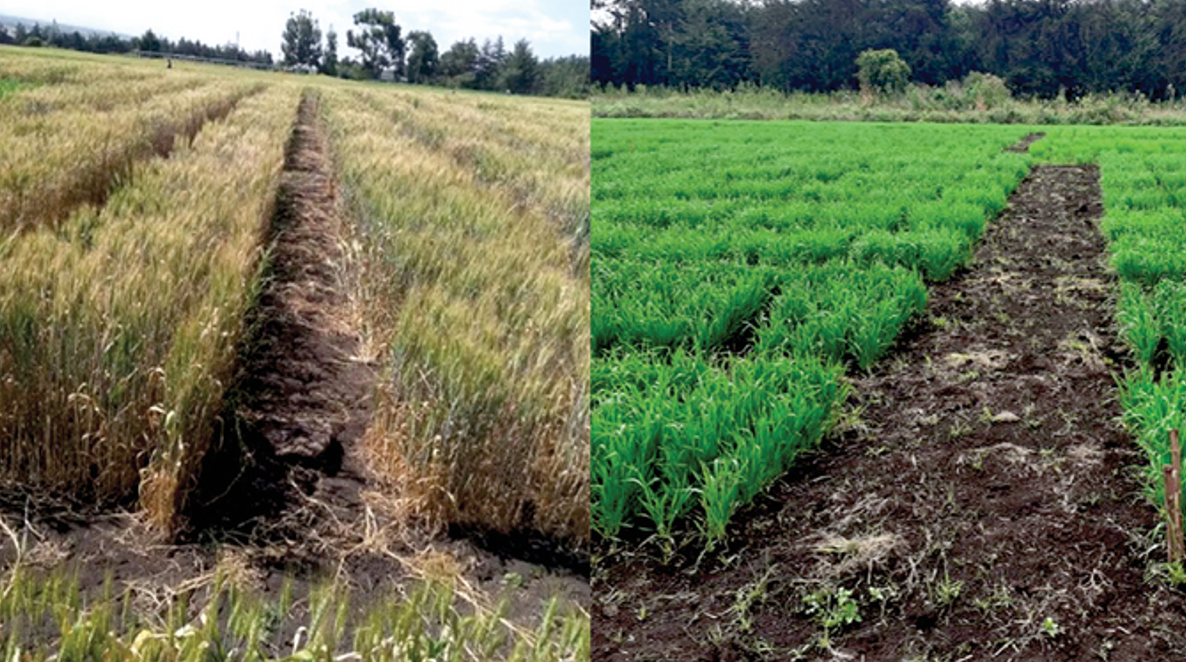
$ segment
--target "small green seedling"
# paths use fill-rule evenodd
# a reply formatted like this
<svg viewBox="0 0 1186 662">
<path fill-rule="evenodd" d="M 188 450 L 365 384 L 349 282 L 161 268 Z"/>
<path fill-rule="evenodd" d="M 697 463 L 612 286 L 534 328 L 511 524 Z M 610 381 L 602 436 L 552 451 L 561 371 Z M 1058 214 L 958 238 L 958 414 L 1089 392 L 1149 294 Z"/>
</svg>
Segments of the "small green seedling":
<svg viewBox="0 0 1186 662">
<path fill-rule="evenodd" d="M 1054 639 L 1061 631 L 1060 627 L 1054 619 L 1050 617 L 1046 617 L 1041 626 L 1041 631 L 1045 634 Z"/>
</svg>

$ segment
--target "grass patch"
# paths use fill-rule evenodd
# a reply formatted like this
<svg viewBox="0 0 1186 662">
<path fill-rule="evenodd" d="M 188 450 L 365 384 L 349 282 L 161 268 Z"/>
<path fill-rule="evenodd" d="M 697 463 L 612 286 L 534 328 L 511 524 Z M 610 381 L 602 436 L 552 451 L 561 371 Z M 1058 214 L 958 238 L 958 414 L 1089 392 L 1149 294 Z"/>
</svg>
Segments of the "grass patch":
<svg viewBox="0 0 1186 662">
<path fill-rule="evenodd" d="M 3 99 L 5 96 L 15 92 L 27 86 L 17 79 L 7 78 L 0 78 L 0 99 Z"/>
<path fill-rule="evenodd" d="M 1088 94 L 1072 102 L 1061 96 L 1051 100 L 1012 98 L 1002 82 L 991 93 L 983 94 L 958 80 L 941 87 L 914 85 L 898 96 L 865 97 L 853 90 L 819 93 L 795 91 L 786 94 L 774 88 L 743 85 L 734 90 L 718 92 L 706 87 L 684 91 L 662 87 L 637 86 L 634 91 L 616 87 L 593 88 L 591 98 L 593 116 L 607 118 L 671 118 L 845 121 L 1023 124 L 1039 125 L 1142 125 L 1175 126 L 1186 125 L 1186 103 L 1180 100 L 1153 103 L 1143 96 L 1124 93 Z"/>
</svg>

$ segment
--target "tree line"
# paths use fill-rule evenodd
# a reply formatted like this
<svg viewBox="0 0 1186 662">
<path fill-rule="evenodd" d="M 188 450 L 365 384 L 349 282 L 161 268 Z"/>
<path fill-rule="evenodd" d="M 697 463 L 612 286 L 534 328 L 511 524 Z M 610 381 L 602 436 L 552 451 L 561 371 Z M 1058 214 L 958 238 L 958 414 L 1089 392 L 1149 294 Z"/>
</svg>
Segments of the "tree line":
<svg viewBox="0 0 1186 662">
<path fill-rule="evenodd" d="M 29 28 L 19 24 L 12 33 L 0 25 L 0 44 L 48 46 L 98 53 L 126 53 L 139 50 L 167 55 L 183 55 L 261 65 L 281 64 L 290 68 L 353 79 L 385 79 L 458 88 L 577 98 L 588 96 L 590 84 L 590 65 L 588 56 L 578 55 L 541 59 L 535 55 L 528 40 L 522 39 L 508 49 L 501 36 L 478 43 L 474 38 L 459 40 L 442 53 L 430 32 L 419 30 L 403 31 L 392 12 L 371 8 L 354 14 L 354 26 L 346 32 L 345 44 L 361 53 L 357 58 L 338 57 L 339 36 L 332 28 L 323 33 L 317 20 L 306 10 L 291 14 L 283 29 L 280 63 L 266 50 L 247 52 L 234 44 L 211 46 L 183 38 L 173 41 L 155 34 L 151 29 L 139 37 L 125 38 L 115 34 L 102 35 L 60 31 L 55 23 L 45 27 L 39 24 Z"/>
<path fill-rule="evenodd" d="M 291 14 L 282 33 L 283 64 L 331 75 L 359 79 L 394 79 L 416 84 L 440 85 L 459 88 L 504 91 L 520 94 L 579 97 L 588 94 L 590 70 L 588 57 L 573 56 L 539 60 L 527 39 L 521 39 L 508 51 L 501 36 L 493 40 L 487 39 L 479 46 L 474 38 L 459 40 L 442 53 L 431 32 L 419 30 L 404 32 L 393 12 L 370 8 L 354 14 L 354 27 L 346 31 L 346 44 L 360 52 L 359 58 L 338 58 L 338 34 L 330 29 L 323 34 L 318 21 L 306 10 Z"/>
<path fill-rule="evenodd" d="M 211 46 L 198 41 L 182 38 L 174 42 L 162 37 L 157 37 L 150 29 L 142 37 L 124 38 L 114 34 L 103 35 L 96 33 L 83 34 L 78 31 L 63 32 L 54 21 L 49 25 L 34 24 L 31 29 L 20 23 L 11 31 L 4 26 L 0 26 L 0 44 L 13 44 L 29 46 L 48 46 L 100 54 L 125 53 L 137 50 L 143 50 L 198 57 L 268 65 L 273 64 L 273 57 L 267 50 L 249 52 L 234 44 Z"/>
<path fill-rule="evenodd" d="M 591 32 L 592 82 L 601 85 L 651 85 L 729 89 L 746 82 L 785 90 L 826 91 L 858 87 L 856 58 L 864 51 L 892 49 L 902 56 L 915 82 L 938 86 L 977 70 L 1003 78 L 1014 94 L 1051 98 L 1064 93 L 1071 100 L 1090 92 L 1137 91 L 1153 99 L 1179 97 L 1186 85 L 1186 3 L 1181 0 L 992 0 L 979 4 L 957 4 L 948 0 L 767 0 L 757 4 L 720 0 L 594 0 L 595 17 Z"/>
</svg>

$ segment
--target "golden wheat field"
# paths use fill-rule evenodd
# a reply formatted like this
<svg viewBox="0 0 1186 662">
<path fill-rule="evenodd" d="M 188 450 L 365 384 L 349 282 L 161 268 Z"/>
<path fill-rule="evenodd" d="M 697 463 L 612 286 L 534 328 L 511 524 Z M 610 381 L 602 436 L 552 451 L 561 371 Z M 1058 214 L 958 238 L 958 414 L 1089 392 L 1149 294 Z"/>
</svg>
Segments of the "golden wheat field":
<svg viewBox="0 0 1186 662">
<path fill-rule="evenodd" d="M 589 443 L 589 104 L 459 92 L 198 65 L 0 47 L 0 441 L 0 657 L 6 660 L 84 658 L 181 660 L 216 659 L 335 659 L 588 659 Z M 522 543 L 584 573 L 513 562 L 483 549 Z M 137 573 L 103 566 L 114 560 L 132 561 Z"/>
</svg>

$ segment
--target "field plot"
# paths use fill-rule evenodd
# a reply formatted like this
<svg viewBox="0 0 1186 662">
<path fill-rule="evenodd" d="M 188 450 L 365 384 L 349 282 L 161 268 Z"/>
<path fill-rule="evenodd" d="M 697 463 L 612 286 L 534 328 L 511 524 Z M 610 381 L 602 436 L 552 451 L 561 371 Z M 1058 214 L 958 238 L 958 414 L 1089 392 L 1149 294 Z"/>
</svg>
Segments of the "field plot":
<svg viewBox="0 0 1186 662">
<path fill-rule="evenodd" d="M 205 67 L 4 48 L 0 66 L 0 386 L 0 526 L 8 535 L 1 547 L 0 656 L 200 659 L 211 649 L 237 659 L 353 654 L 372 659 L 588 659 L 589 476 L 588 109 L 586 104 L 422 91 Z"/>
<path fill-rule="evenodd" d="M 915 205 L 911 154 L 943 153 L 971 127 L 894 126 L 914 138 L 888 147 L 876 137 L 879 125 L 813 125 L 800 136 L 783 124 L 762 126 L 766 138 L 737 149 L 754 124 L 699 122 L 696 137 L 682 132 L 685 122 L 594 123 L 593 234 L 593 504 L 599 561 L 595 565 L 594 652 L 605 659 L 689 658 L 716 659 L 1171 659 L 1184 647 L 1179 568 L 1165 562 L 1162 466 L 1169 462 L 1168 431 L 1183 424 L 1183 367 L 1182 132 L 1176 129 L 1051 127 L 1021 155 L 997 152 L 1027 132 L 998 126 L 970 173 L 1009 191 L 1007 204 L 992 185 L 978 184 L 960 196 L 985 212 L 981 219 L 940 208 L 966 175 L 952 168 L 931 200 Z M 971 228 L 950 272 L 936 236 L 897 251 L 923 217 Z M 764 415 L 779 398 L 806 403 L 770 420 L 836 423 L 823 453 L 801 454 L 816 438 L 785 425 L 773 435 Z M 784 175 L 839 161 L 838 171 L 789 183 L 765 174 L 763 164 L 831 134 L 852 136 L 786 160 Z M 842 393 L 832 396 L 814 381 L 786 382 L 772 366 L 790 364 L 830 367 Z M 813 393 L 831 396 L 833 411 L 811 415 Z M 886 186 L 866 182 L 879 163 L 891 164 Z M 755 217 L 779 229 L 750 242 Z M 646 153 L 630 174 L 614 161 Z M 864 195 L 883 196 L 893 202 L 864 209 Z M 799 454 L 787 478 L 777 481 L 785 458 Z M 831 189 L 850 179 L 863 182 L 845 195 Z"/>
<path fill-rule="evenodd" d="M 845 363 L 865 371 L 891 347 L 903 327 L 926 306 L 925 281 L 944 280 L 966 262 L 988 219 L 999 211 L 1028 166 L 1026 155 L 1001 150 L 1026 134 L 1024 128 L 896 126 L 628 121 L 594 122 L 593 250 L 593 524 L 603 536 L 616 537 L 625 530 L 651 530 L 670 548 L 676 522 L 695 512 L 709 545 L 724 539 L 728 518 L 789 467 L 797 454 L 817 443 L 834 421 L 847 389 L 841 380 Z"/>
</svg>

